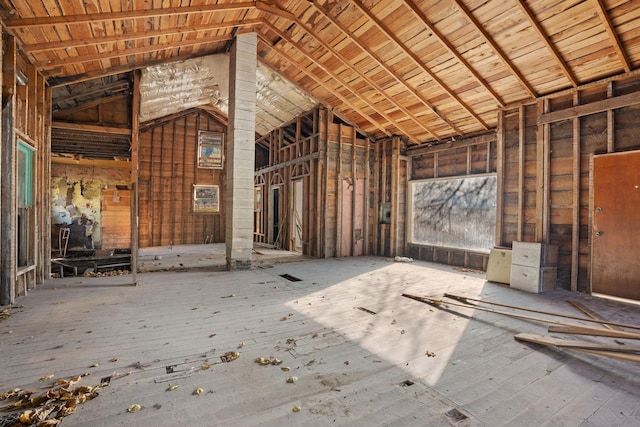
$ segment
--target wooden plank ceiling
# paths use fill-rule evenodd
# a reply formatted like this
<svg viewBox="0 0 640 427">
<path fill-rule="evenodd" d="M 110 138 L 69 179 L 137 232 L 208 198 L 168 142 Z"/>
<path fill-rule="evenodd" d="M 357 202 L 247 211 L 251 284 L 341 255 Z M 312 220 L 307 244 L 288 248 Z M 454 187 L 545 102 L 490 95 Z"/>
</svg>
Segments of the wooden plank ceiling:
<svg viewBox="0 0 640 427">
<path fill-rule="evenodd" d="M 46 75 L 50 85 L 57 86 L 125 72 L 150 65 L 228 51 L 231 40 L 237 33 L 253 31 L 259 35 L 258 57 L 262 64 L 283 76 L 373 138 L 402 134 L 409 143 L 438 143 L 496 127 L 496 108 L 574 87 L 612 75 L 633 72 L 640 64 L 640 3 L 636 0 L 321 0 L 244 1 L 224 0 L 0 0 L 5 28 L 17 37 L 18 45 L 28 60 Z"/>
</svg>

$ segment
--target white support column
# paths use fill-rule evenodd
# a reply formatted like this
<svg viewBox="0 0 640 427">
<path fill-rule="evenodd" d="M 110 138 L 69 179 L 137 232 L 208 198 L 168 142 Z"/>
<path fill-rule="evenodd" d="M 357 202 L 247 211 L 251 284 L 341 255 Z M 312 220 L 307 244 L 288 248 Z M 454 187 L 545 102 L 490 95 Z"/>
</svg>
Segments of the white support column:
<svg viewBox="0 0 640 427">
<path fill-rule="evenodd" d="M 228 270 L 237 270 L 250 269 L 252 264 L 253 234 L 253 221 L 255 150 L 255 132 L 257 45 L 257 35 L 253 33 L 237 35 L 231 50 L 229 76 L 229 115 L 226 168 L 226 257 Z"/>
</svg>

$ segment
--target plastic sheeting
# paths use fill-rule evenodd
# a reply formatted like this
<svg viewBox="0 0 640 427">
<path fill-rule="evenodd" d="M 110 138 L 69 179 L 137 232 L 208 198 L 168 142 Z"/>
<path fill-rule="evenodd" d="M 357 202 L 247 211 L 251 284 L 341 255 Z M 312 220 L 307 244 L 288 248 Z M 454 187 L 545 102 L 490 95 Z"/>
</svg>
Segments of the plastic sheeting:
<svg viewBox="0 0 640 427">
<path fill-rule="evenodd" d="M 225 115 L 228 115 L 229 95 L 229 54 L 218 54 L 199 58 L 147 67 L 142 70 L 140 85 L 141 96 L 140 121 L 142 122 L 166 116 L 191 108 L 202 106 L 213 106 Z M 256 132 L 261 135 L 265 134 L 314 107 L 317 102 L 291 83 L 258 62 L 256 80 Z"/>
</svg>

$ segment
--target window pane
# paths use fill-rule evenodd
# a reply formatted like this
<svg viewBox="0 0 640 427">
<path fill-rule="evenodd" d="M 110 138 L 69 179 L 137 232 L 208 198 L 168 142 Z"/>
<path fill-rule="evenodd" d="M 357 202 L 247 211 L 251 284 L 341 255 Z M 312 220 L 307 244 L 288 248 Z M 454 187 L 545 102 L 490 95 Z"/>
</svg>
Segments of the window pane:
<svg viewBox="0 0 640 427">
<path fill-rule="evenodd" d="M 487 176 L 425 181 L 412 183 L 412 242 L 418 244 L 487 251 L 494 246 L 495 234 L 497 180 L 495 175 Z"/>
</svg>

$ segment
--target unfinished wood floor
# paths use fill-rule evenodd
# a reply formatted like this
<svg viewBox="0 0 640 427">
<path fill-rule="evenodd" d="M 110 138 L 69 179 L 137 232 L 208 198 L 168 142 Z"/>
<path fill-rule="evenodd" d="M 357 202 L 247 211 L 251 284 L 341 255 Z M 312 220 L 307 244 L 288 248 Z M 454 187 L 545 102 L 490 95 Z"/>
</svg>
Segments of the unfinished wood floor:
<svg viewBox="0 0 640 427">
<path fill-rule="evenodd" d="M 520 331 L 546 335 L 545 325 L 467 309 L 443 311 L 400 296 L 404 293 L 439 296 L 446 292 L 549 311 L 580 315 L 566 300 L 576 299 L 610 320 L 640 325 L 640 307 L 561 291 L 536 296 L 485 281 L 483 275 L 423 262 L 397 263 L 385 258 L 363 257 L 282 263 L 243 272 L 170 272 L 138 274 L 142 287 L 127 286 L 131 276 L 96 278 L 81 277 L 52 280 L 20 299 L 9 318 L 0 322 L 0 392 L 13 388 L 43 387 L 54 380 L 38 381 L 49 374 L 59 378 L 91 372 L 81 383 L 94 386 L 105 376 L 112 376 L 111 383 L 62 422 L 70 426 L 218 426 L 359 425 L 366 426 L 640 426 L 640 366 L 634 363 L 516 342 L 512 336 Z M 284 361 L 282 366 L 261 366 L 254 361 L 259 357 L 275 357 Z M 226 351 L 237 351 L 241 357 L 229 363 L 217 363 Z M 130 414 L 126 409 L 136 402 L 145 408 Z M 288 281 L 281 274 L 293 275 L 302 281 Z M 294 384 L 285 382 L 290 375 L 298 378 Z M 191 394 L 198 387 L 205 391 L 199 395 Z M 211 369 L 200 370 L 205 362 Z M 168 392 L 169 385 L 180 387 Z"/>
</svg>

